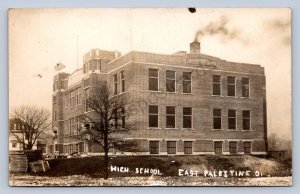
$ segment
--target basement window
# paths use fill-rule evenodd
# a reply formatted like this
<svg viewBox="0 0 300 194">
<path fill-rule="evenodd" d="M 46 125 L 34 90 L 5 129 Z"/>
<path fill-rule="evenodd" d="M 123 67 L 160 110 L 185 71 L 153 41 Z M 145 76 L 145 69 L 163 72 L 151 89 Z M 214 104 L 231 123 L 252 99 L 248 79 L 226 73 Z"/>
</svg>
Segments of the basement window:
<svg viewBox="0 0 300 194">
<path fill-rule="evenodd" d="M 246 154 L 250 154 L 251 152 L 251 146 L 252 148 L 251 143 L 252 142 L 244 142 L 244 153 Z"/>
<path fill-rule="evenodd" d="M 214 146 L 215 154 L 218 155 L 222 155 L 222 146 L 223 142 L 221 141 L 216 141 L 215 143 L 214 141 Z"/>
<path fill-rule="evenodd" d="M 176 154 L 176 141 L 167 141 L 167 153 L 170 154 Z"/>
<path fill-rule="evenodd" d="M 184 141 L 184 154 L 192 154 L 192 143 L 194 142 L 190 141 Z"/>
<path fill-rule="evenodd" d="M 229 142 L 229 148 L 230 154 L 236 154 L 237 152 L 237 142 Z"/>
<path fill-rule="evenodd" d="M 149 150 L 150 154 L 159 154 L 159 141 L 149 141 Z"/>
</svg>

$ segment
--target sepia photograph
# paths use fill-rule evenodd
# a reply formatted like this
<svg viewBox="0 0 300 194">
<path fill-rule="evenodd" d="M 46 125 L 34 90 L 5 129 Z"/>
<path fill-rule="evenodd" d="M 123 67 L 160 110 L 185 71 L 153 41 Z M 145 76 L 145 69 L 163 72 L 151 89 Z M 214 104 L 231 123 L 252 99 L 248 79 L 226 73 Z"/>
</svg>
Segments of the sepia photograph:
<svg viewBox="0 0 300 194">
<path fill-rule="evenodd" d="M 287 8 L 195 8 L 16 8 L 8 10 L 9 108 L 9 156 L 9 186 L 97 186 L 276 186 L 292 186 L 292 149 L 291 30 L 291 9 Z"/>
</svg>

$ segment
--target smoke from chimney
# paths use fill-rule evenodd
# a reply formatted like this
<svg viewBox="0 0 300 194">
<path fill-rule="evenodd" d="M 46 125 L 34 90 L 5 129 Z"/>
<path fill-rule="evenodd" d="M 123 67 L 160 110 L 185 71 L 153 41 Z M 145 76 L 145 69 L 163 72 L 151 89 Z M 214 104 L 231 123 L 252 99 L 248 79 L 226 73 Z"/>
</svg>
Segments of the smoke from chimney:
<svg viewBox="0 0 300 194">
<path fill-rule="evenodd" d="M 227 17 L 222 16 L 219 21 L 212 22 L 207 25 L 202 29 L 196 32 L 194 40 L 194 42 L 199 42 L 203 36 L 208 35 L 220 35 L 224 38 L 227 39 L 231 39 L 238 38 L 239 34 L 239 31 L 236 29 L 229 29 L 227 25 L 229 21 Z"/>
</svg>

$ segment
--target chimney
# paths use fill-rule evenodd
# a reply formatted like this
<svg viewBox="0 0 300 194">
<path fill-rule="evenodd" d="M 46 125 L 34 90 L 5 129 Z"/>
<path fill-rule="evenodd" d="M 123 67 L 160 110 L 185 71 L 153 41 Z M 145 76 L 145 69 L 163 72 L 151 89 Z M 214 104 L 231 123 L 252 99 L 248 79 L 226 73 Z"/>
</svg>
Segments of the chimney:
<svg viewBox="0 0 300 194">
<path fill-rule="evenodd" d="M 195 41 L 191 43 L 190 44 L 190 54 L 200 54 L 200 42 L 196 41 Z"/>
</svg>

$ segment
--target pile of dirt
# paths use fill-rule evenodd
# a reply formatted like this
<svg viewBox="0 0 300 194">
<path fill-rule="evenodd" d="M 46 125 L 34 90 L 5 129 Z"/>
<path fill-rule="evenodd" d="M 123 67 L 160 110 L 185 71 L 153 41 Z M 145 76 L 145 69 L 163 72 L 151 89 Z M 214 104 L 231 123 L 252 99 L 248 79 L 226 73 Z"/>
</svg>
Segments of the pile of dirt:
<svg viewBox="0 0 300 194">
<path fill-rule="evenodd" d="M 120 156 L 110 157 L 110 166 L 123 167 L 128 168 L 128 172 L 122 172 L 118 171 L 110 172 L 110 177 L 133 177 L 142 176 L 149 177 L 154 173 L 136 173 L 136 170 L 145 169 L 145 167 L 148 171 L 155 170 L 159 170 L 161 176 L 165 177 L 172 176 L 178 176 L 179 169 L 193 170 L 198 171 L 200 176 L 202 176 L 205 170 L 212 171 L 228 170 L 243 171 L 259 171 L 262 176 L 291 176 L 291 168 L 285 164 L 271 159 L 261 158 L 253 156 L 247 156 L 242 156 Z M 47 176 L 52 176 L 50 177 L 59 176 L 82 175 L 88 175 L 92 177 L 103 177 L 104 173 L 104 161 L 103 157 L 97 156 L 99 157 L 79 158 L 55 159 L 49 161 L 50 170 L 44 173 L 38 173 L 36 174 L 32 173 L 32 175 Z"/>
</svg>

